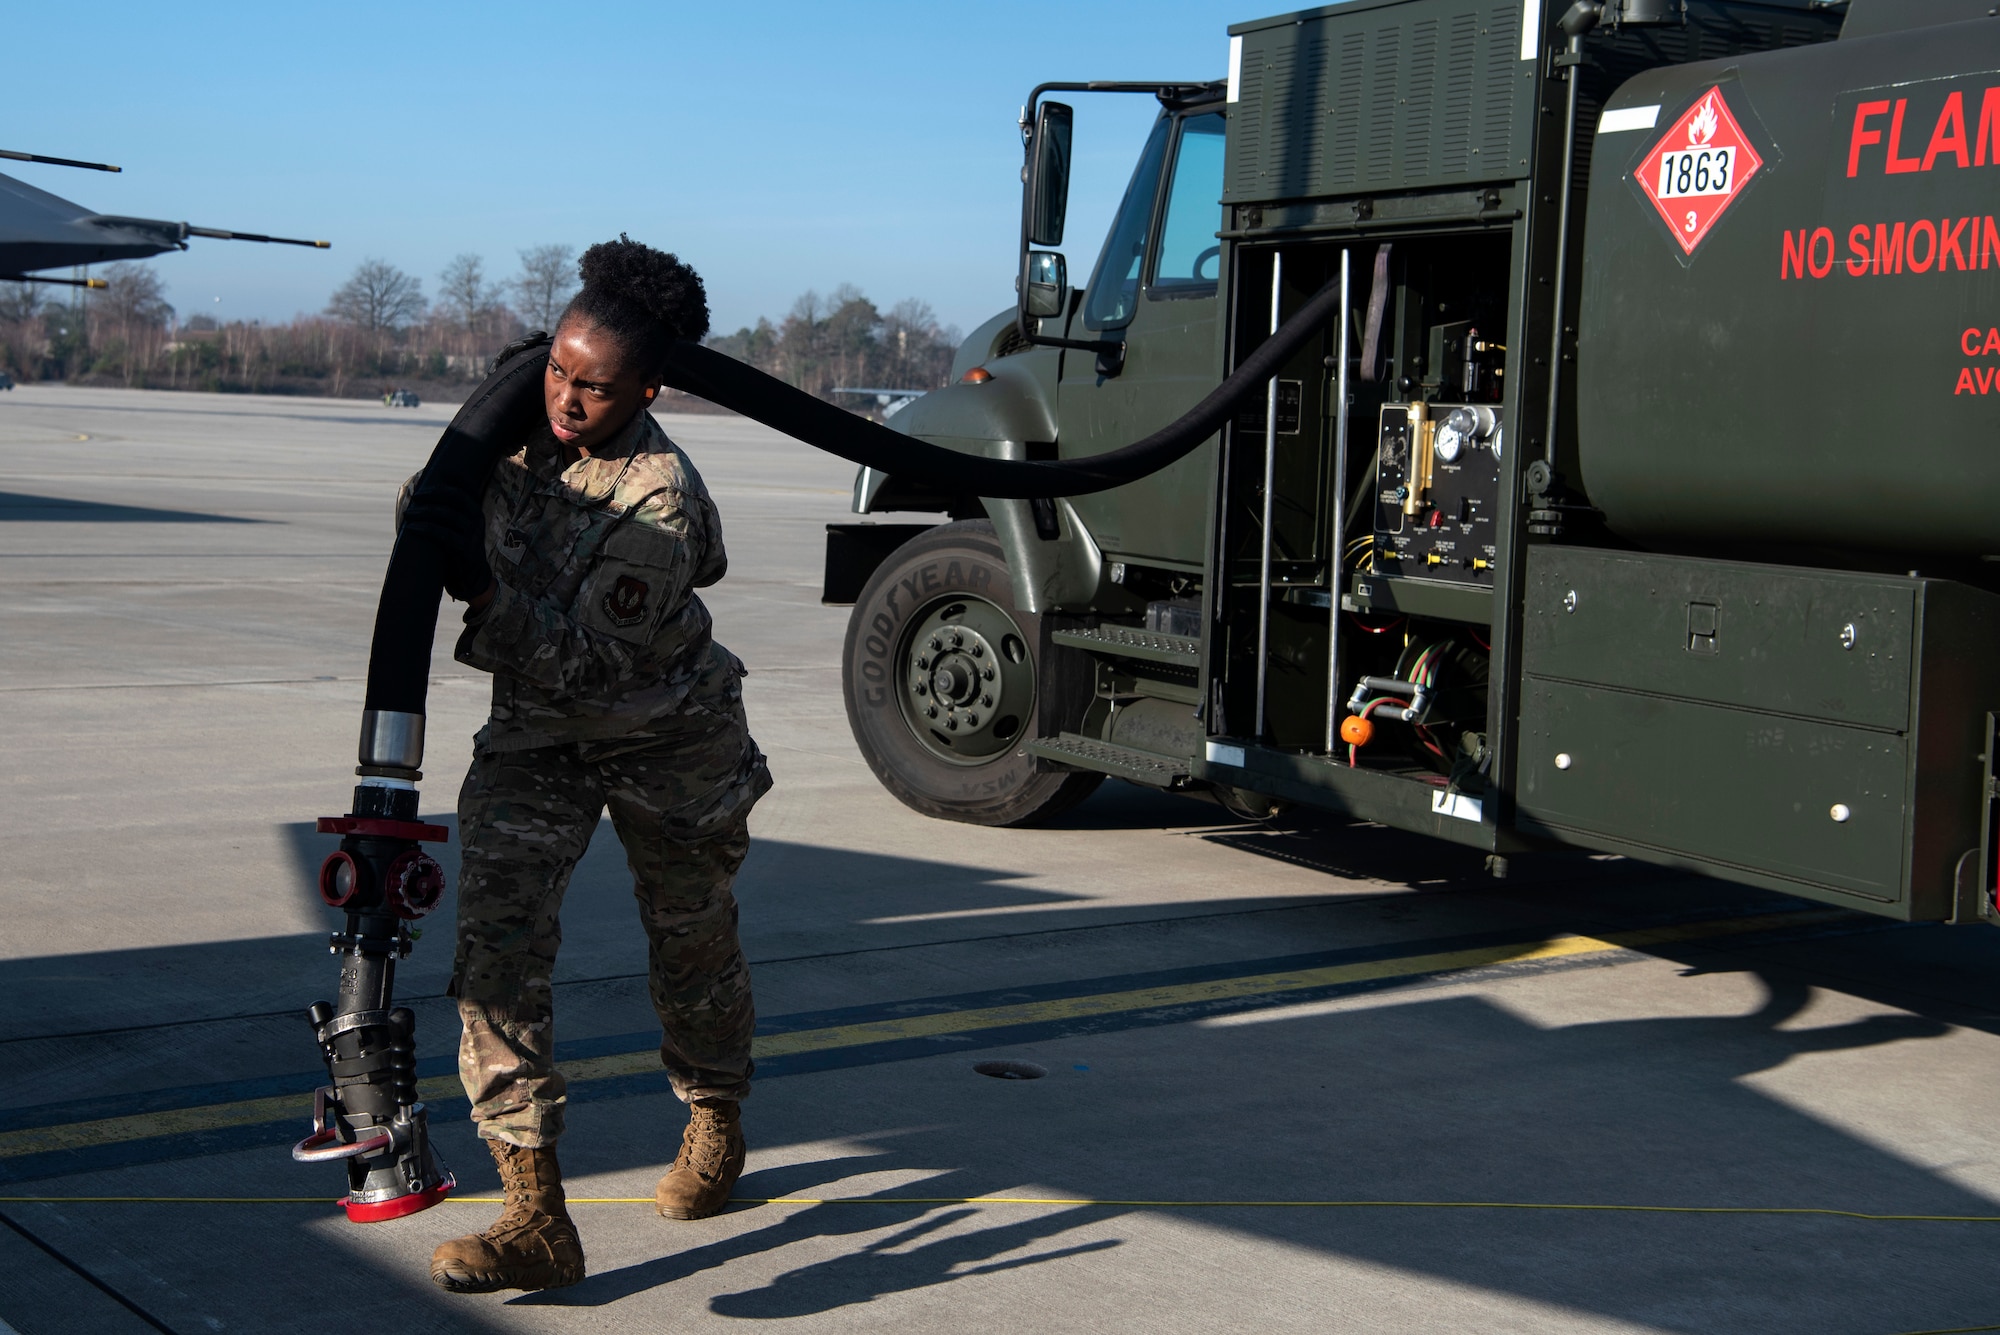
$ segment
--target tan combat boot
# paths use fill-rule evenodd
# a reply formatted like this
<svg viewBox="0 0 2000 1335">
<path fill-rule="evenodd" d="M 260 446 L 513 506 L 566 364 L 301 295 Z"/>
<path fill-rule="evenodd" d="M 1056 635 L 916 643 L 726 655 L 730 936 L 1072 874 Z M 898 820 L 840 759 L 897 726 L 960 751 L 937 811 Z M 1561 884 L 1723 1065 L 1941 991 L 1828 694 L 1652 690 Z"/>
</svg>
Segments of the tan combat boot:
<svg viewBox="0 0 2000 1335">
<path fill-rule="evenodd" d="M 663 1217 L 684 1220 L 703 1219 L 721 1213 L 744 1166 L 746 1149 L 739 1123 L 740 1106 L 736 1101 L 700 1100 L 691 1105 L 690 1118 L 676 1162 L 656 1186 L 656 1212 Z"/>
<path fill-rule="evenodd" d="M 567 1212 L 555 1148 L 528 1149 L 492 1138 L 487 1142 L 501 1173 L 506 1206 L 500 1218 L 485 1231 L 448 1241 L 436 1249 L 431 1264 L 431 1277 L 436 1284 L 452 1292 L 481 1293 L 507 1289 L 539 1290 L 569 1286 L 585 1277 L 585 1260 L 575 1227 Z"/>
</svg>

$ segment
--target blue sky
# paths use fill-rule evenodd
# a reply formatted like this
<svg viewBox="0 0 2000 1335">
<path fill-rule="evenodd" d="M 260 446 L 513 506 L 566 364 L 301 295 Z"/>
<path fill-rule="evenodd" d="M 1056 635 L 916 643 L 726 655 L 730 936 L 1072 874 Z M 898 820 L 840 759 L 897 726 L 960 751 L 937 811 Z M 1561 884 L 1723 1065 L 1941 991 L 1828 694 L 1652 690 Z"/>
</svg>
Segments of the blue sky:
<svg viewBox="0 0 2000 1335">
<path fill-rule="evenodd" d="M 1278 8 L 1173 0 L 1133 4 L 747 4 L 688 4 L 22 5 L 7 18 L 13 59 L 0 86 L 0 147 L 120 163 L 120 176 L 10 163 L 6 171 L 99 211 L 333 240 L 331 252 L 208 241 L 155 261 L 179 312 L 274 320 L 317 309 L 357 261 L 378 255 L 422 277 L 429 295 L 444 264 L 462 250 L 485 256 L 489 272 L 511 272 L 520 248 L 552 241 L 580 246 L 620 232 L 679 252 L 705 275 L 718 329 L 781 315 L 799 292 L 852 281 L 883 306 L 916 295 L 966 331 L 1010 302 L 1021 162 L 1015 115 L 1030 86 L 1047 79 L 1221 78 L 1227 62 L 1226 24 Z M 1080 94 L 1068 253 L 1075 281 L 1085 278 L 1154 109 L 1149 99 Z"/>
</svg>

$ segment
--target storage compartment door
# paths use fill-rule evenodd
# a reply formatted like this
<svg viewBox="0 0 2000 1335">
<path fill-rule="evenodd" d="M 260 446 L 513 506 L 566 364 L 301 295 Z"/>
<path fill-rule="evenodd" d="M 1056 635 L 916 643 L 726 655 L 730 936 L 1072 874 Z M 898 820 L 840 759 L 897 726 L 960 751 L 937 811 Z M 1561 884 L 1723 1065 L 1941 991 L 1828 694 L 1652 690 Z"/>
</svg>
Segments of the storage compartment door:
<svg viewBox="0 0 2000 1335">
<path fill-rule="evenodd" d="M 1613 689 L 1531 679 L 1524 684 L 1517 804 L 1522 828 L 1586 833 L 1669 856 L 1661 860 L 1789 882 L 1803 894 L 1812 886 L 1890 903 L 1904 898 L 1906 740 L 1890 733 Z"/>
</svg>

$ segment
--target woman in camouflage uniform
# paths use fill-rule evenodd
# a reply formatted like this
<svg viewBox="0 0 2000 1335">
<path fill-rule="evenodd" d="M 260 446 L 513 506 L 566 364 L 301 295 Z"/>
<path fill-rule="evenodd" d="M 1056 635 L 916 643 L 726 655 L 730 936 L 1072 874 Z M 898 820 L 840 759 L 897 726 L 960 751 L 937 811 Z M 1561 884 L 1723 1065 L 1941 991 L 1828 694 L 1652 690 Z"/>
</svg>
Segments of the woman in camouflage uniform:
<svg viewBox="0 0 2000 1335">
<path fill-rule="evenodd" d="M 431 1263 L 434 1282 L 458 1292 L 559 1287 L 584 1277 L 584 1255 L 565 1206 L 554 1146 L 562 1131 L 566 1084 L 554 1065 L 551 979 L 560 938 L 559 908 L 572 871 L 606 808 L 627 855 L 650 952 L 650 993 L 664 1030 L 661 1054 L 676 1094 L 692 1109 L 679 1155 L 655 1192 L 660 1215 L 691 1220 L 721 1211 L 745 1159 L 737 1103 L 748 1093 L 754 1014 L 731 884 L 747 850 L 746 817 L 771 780 L 744 721 L 740 661 L 710 638 L 711 617 L 694 591 L 718 581 L 727 567 L 718 515 L 697 471 L 646 409 L 660 390 L 658 367 L 671 341 L 705 335 L 709 319 L 701 280 L 674 257 L 622 238 L 584 252 L 581 289 L 556 327 L 544 386 L 548 422 L 497 468 L 479 514 L 444 501 L 411 502 L 402 523 L 432 536 L 446 552 L 446 589 L 469 604 L 456 659 L 495 675 L 491 720 L 478 734 L 459 804 L 462 853 L 454 992 L 463 1021 L 459 1074 L 506 1188 L 506 1211 L 490 1229 L 440 1245 Z"/>
</svg>

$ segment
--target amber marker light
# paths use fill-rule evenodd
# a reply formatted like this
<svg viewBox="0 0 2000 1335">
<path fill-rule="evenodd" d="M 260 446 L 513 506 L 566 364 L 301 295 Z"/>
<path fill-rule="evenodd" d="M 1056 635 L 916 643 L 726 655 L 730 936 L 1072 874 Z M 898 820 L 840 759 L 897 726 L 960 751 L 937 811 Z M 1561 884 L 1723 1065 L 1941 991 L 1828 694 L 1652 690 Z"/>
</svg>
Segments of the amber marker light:
<svg viewBox="0 0 2000 1335">
<path fill-rule="evenodd" d="M 993 378 L 991 373 L 983 367 L 974 367 L 967 371 L 961 378 L 961 383 L 968 384 L 984 384 Z"/>
</svg>

